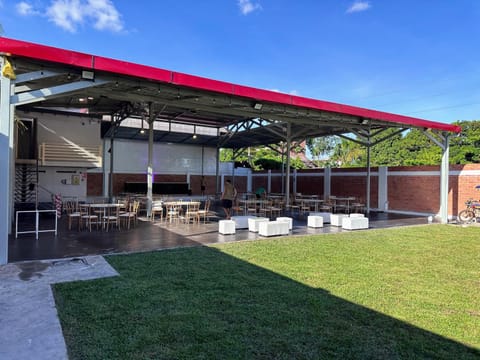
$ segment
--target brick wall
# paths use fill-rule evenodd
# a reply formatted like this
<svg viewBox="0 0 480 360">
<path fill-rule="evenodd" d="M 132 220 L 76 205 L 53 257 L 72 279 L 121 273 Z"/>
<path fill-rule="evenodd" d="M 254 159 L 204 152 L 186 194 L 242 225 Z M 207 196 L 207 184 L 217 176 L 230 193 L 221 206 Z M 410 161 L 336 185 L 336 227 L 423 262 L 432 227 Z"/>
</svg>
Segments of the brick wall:
<svg viewBox="0 0 480 360">
<path fill-rule="evenodd" d="M 438 213 L 440 205 L 440 166 L 415 166 L 413 167 L 389 167 L 387 180 L 388 196 L 388 210 L 425 213 Z M 450 166 L 449 187 L 449 205 L 448 214 L 455 216 L 465 207 L 464 202 L 470 198 L 480 198 L 480 192 L 474 188 L 480 184 L 480 164 L 470 164 L 468 165 L 454 165 Z M 344 196 L 354 196 L 365 202 L 366 188 L 366 168 L 353 168 L 351 169 L 331 169 L 330 188 L 331 195 Z M 316 194 L 322 197 L 324 190 L 325 173 L 323 169 L 310 169 L 297 172 L 297 192 L 305 194 Z M 124 182 L 146 182 L 146 174 L 114 174 L 114 195 L 124 191 Z M 102 196 L 102 174 L 89 173 L 87 177 L 87 196 Z M 383 204 L 378 204 L 378 168 L 371 168 L 371 193 L 370 204 L 373 209 L 381 208 Z M 255 172 L 252 177 L 252 191 L 261 186 L 268 188 L 268 172 Z M 154 182 L 187 182 L 186 175 L 165 175 L 155 174 Z M 271 172 L 271 192 L 281 192 L 282 186 L 281 172 Z M 235 175 L 234 184 L 240 194 L 247 191 L 248 177 Z M 192 195 L 200 195 L 200 175 L 191 175 L 190 179 Z M 207 184 L 206 194 L 215 195 L 216 176 L 206 176 Z M 292 171 L 289 191 L 293 192 L 294 175 Z M 231 178 L 226 175 L 225 179 Z"/>
</svg>

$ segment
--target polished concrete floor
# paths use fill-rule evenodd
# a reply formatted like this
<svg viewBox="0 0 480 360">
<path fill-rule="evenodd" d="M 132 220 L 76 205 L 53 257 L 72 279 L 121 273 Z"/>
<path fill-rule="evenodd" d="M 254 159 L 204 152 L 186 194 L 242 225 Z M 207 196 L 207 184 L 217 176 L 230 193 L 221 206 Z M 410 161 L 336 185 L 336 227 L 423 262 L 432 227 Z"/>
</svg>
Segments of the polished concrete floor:
<svg viewBox="0 0 480 360">
<path fill-rule="evenodd" d="M 137 226 L 128 229 L 106 231 L 96 230 L 88 231 L 68 230 L 65 215 L 58 221 L 58 232 L 56 236 L 52 233 L 47 232 L 39 234 L 37 241 L 34 234 L 20 234 L 15 239 L 15 230 L 9 239 L 9 262 L 66 258 L 93 255 L 149 251 L 163 249 L 203 245 L 247 240 L 264 239 L 256 233 L 252 233 L 245 229 L 237 230 L 236 235 L 222 235 L 218 233 L 218 217 L 213 217 L 207 224 L 170 224 L 158 221 L 153 223 L 144 218 L 140 217 Z M 370 213 L 370 229 L 379 228 L 426 224 L 428 219 L 424 217 L 384 213 Z M 324 228 L 313 229 L 306 226 L 306 216 L 295 214 L 292 235 L 302 235 L 341 232 L 341 229 L 327 224 Z M 43 222 L 47 224 L 52 220 L 47 219 Z"/>
</svg>

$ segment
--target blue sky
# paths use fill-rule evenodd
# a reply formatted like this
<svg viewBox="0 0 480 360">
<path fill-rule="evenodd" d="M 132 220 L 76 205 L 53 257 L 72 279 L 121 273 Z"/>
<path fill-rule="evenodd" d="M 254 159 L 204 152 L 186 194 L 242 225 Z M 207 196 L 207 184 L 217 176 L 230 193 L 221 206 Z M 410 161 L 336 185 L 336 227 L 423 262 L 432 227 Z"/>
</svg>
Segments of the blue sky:
<svg viewBox="0 0 480 360">
<path fill-rule="evenodd" d="M 4 36 L 99 55 L 266 89 L 450 123 L 456 120 L 480 120 L 480 86 L 479 40 L 480 0 L 370 0 L 215 0 L 193 1 L 171 0 L 28 0 L 24 1 L 0 0 L 0 20 Z"/>
</svg>

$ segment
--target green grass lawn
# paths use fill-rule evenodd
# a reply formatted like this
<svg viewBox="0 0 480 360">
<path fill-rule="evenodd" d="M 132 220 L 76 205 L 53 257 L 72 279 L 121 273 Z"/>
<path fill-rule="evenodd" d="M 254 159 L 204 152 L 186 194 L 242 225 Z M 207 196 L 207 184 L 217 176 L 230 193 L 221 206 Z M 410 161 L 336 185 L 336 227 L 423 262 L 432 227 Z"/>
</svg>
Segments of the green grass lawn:
<svg viewBox="0 0 480 360">
<path fill-rule="evenodd" d="M 431 225 L 405 228 L 364 231 L 326 235 L 273 239 L 109 257 L 108 261 L 120 272 L 120 277 L 55 285 L 54 289 L 58 310 L 71 359 L 319 359 L 341 358 L 386 359 L 412 358 L 449 359 L 480 359 L 480 228 L 443 225 Z"/>
</svg>

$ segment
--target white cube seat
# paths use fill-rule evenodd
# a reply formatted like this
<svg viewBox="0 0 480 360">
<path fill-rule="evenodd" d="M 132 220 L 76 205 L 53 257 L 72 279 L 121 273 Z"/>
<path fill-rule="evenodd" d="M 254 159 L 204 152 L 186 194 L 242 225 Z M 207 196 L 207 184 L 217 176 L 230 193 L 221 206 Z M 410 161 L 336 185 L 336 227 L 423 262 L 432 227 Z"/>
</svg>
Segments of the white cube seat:
<svg viewBox="0 0 480 360">
<path fill-rule="evenodd" d="M 363 217 L 356 216 L 354 217 L 346 217 L 343 219 L 342 226 L 343 229 L 349 230 L 368 229 L 369 225 L 369 220 L 368 218 L 363 216 Z"/>
<path fill-rule="evenodd" d="M 222 234 L 234 234 L 236 233 L 235 226 L 235 222 L 232 220 L 220 220 L 219 223 L 219 233 Z"/>
<path fill-rule="evenodd" d="M 290 217 L 278 217 L 277 216 L 276 221 L 283 221 L 288 223 L 289 225 L 289 230 L 292 230 L 293 228 L 293 219 Z"/>
<path fill-rule="evenodd" d="M 250 232 L 258 232 L 259 230 L 259 224 L 263 222 L 268 222 L 269 220 L 269 218 L 263 217 L 253 217 L 248 219 L 248 228 Z"/>
<path fill-rule="evenodd" d="M 343 219 L 349 216 L 346 214 L 332 214 L 330 218 L 331 220 L 331 224 L 332 226 L 336 226 L 341 227 L 343 223 Z"/>
<path fill-rule="evenodd" d="M 362 213 L 350 213 L 349 217 L 364 217 L 366 216 Z"/>
<path fill-rule="evenodd" d="M 331 217 L 332 213 L 328 212 L 310 212 L 309 215 L 314 216 L 321 216 L 323 218 L 323 222 L 324 224 L 332 222 L 331 221 Z"/>
<path fill-rule="evenodd" d="M 323 227 L 323 220 L 324 220 L 322 216 L 313 215 L 309 215 L 307 219 L 307 226 L 310 227 L 315 228 L 319 228 Z"/>
<path fill-rule="evenodd" d="M 249 227 L 248 220 L 250 218 L 256 218 L 255 216 L 249 215 L 246 216 L 232 216 L 231 219 L 232 220 L 236 223 L 235 224 L 236 229 L 245 229 Z"/>
<path fill-rule="evenodd" d="M 283 221 L 271 221 L 265 222 L 267 221 L 263 222 L 260 222 L 259 225 L 259 232 L 258 230 L 259 235 L 267 237 L 269 236 L 288 235 L 289 233 L 289 225 L 287 222 Z"/>
</svg>

